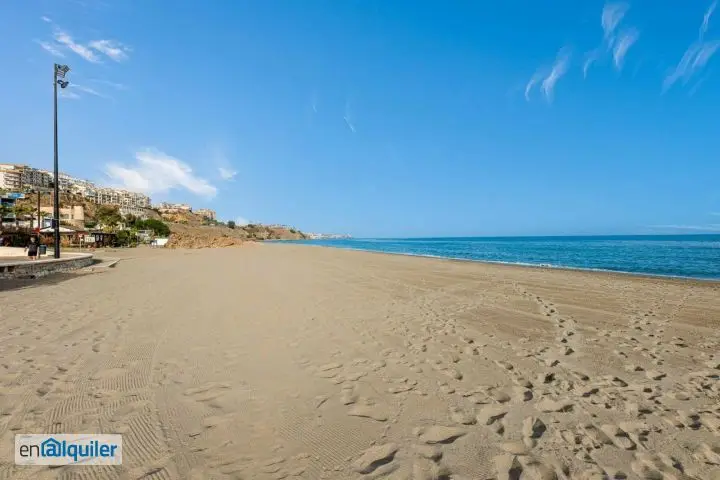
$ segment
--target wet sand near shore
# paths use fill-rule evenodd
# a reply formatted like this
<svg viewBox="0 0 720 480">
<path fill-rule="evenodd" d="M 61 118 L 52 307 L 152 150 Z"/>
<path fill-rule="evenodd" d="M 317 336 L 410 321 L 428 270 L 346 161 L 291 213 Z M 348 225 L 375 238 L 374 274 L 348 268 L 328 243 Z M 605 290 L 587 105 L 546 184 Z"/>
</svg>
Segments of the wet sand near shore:
<svg viewBox="0 0 720 480">
<path fill-rule="evenodd" d="M 0 283 L 0 479 L 86 478 L 91 479 L 483 479 L 720 478 L 720 283 L 659 279 L 591 272 L 538 269 L 378 254 L 284 244 L 265 244 L 213 250 L 128 249 L 104 254 L 122 261 L 100 272 L 57 275 L 42 280 Z M 14 467 L 13 438 L 16 433 L 61 433 L 122 433 L 124 448 L 122 467 Z"/>
</svg>

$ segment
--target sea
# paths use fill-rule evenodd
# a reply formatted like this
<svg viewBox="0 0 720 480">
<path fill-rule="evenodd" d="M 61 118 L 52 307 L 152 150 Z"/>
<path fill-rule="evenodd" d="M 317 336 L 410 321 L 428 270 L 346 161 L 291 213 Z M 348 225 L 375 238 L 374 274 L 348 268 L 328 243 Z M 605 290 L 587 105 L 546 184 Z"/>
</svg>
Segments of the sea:
<svg viewBox="0 0 720 480">
<path fill-rule="evenodd" d="M 291 241 L 297 243 L 346 249 L 483 262 L 630 273 L 646 275 L 714 280 L 720 280 L 720 234 L 707 235 L 600 236 L 534 237 L 497 237 L 358 239 L 308 240 Z"/>
</svg>

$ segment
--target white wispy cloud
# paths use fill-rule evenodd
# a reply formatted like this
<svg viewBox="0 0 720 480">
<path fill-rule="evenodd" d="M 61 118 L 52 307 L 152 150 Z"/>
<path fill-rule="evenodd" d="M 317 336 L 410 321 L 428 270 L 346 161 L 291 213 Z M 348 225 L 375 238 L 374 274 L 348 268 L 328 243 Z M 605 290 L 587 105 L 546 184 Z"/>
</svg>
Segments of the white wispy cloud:
<svg viewBox="0 0 720 480">
<path fill-rule="evenodd" d="M 242 217 L 238 217 L 234 220 L 237 227 L 238 226 L 245 226 L 249 224 L 249 222 L 246 218 Z"/>
<path fill-rule="evenodd" d="M 63 56 L 62 49 L 67 49 L 75 53 L 86 60 L 93 63 L 101 63 L 102 55 L 114 61 L 120 62 L 128 59 L 131 48 L 115 40 L 105 39 L 93 40 L 85 44 L 75 41 L 72 35 L 57 25 L 49 17 L 43 16 L 40 19 L 52 26 L 54 31 L 53 36 L 54 42 L 38 41 L 41 47 L 48 52 L 57 56 Z"/>
<path fill-rule="evenodd" d="M 707 79 L 707 75 L 702 78 L 701 78 L 692 86 L 688 92 L 688 96 L 691 97 L 695 95 L 699 89 L 705 82 Z"/>
<path fill-rule="evenodd" d="M 89 79 L 88 81 L 92 83 L 104 85 L 108 86 L 117 90 L 128 90 L 127 86 L 123 84 L 109 81 L 100 79 Z"/>
<path fill-rule="evenodd" d="M 352 133 L 356 133 L 356 129 L 354 125 L 351 121 L 349 117 L 346 114 L 343 118 L 345 122 L 348 127 L 352 132 Z"/>
<path fill-rule="evenodd" d="M 589 68 L 600 58 L 600 51 L 597 49 L 586 54 L 584 63 L 583 64 L 583 77 L 586 78 L 588 73 Z"/>
<path fill-rule="evenodd" d="M 717 6 L 717 1 L 714 1 L 710 6 L 703 17 L 703 21 L 700 28 L 699 37 L 702 39 L 707 31 L 709 26 L 709 22 Z"/>
<path fill-rule="evenodd" d="M 624 58 L 630 48 L 639 38 L 639 34 L 637 30 L 633 29 L 629 29 L 629 30 L 622 32 L 615 40 L 612 45 L 613 59 L 616 69 L 621 70 Z"/>
<path fill-rule="evenodd" d="M 703 69 L 715 53 L 720 46 L 720 41 L 715 41 L 709 42 L 701 41 L 693 44 L 687 49 L 680 61 L 673 71 L 666 77 L 663 83 L 663 89 L 666 90 L 673 86 L 678 81 L 682 79 L 685 83 L 697 73 Z"/>
<path fill-rule="evenodd" d="M 534 86 L 545 76 L 539 73 L 535 73 L 531 78 L 526 85 L 525 90 L 525 94 L 524 94 L 527 101 L 530 101 L 530 95 Z"/>
<path fill-rule="evenodd" d="M 58 93 L 59 97 L 66 99 L 70 99 L 75 100 L 82 98 L 77 93 L 72 91 L 68 91 L 67 89 L 58 89 Z"/>
<path fill-rule="evenodd" d="M 236 176 L 238 172 L 228 168 L 222 167 L 218 167 L 218 171 L 220 175 L 220 177 L 224 180 L 232 180 Z"/>
<path fill-rule="evenodd" d="M 65 57 L 64 53 L 60 50 L 58 45 L 55 45 L 51 43 L 43 41 L 36 41 L 43 49 L 52 55 L 63 58 Z"/>
<path fill-rule="evenodd" d="M 172 189 L 185 190 L 202 197 L 213 198 L 217 193 L 217 188 L 204 179 L 195 175 L 189 165 L 178 159 L 153 148 L 149 148 L 135 153 L 136 164 L 129 166 L 110 164 L 106 165 L 106 173 L 118 187 L 149 193 L 165 193 Z"/>
<path fill-rule="evenodd" d="M 94 40 L 88 43 L 89 47 L 105 55 L 114 61 L 120 62 L 128 59 L 128 54 L 131 50 L 130 48 L 117 41 L 111 40 Z"/>
<path fill-rule="evenodd" d="M 706 225 L 651 225 L 650 228 L 656 229 L 679 230 L 702 231 L 720 231 L 720 224 L 710 224 Z"/>
<path fill-rule="evenodd" d="M 547 101 L 551 102 L 553 98 L 554 89 L 558 81 L 567 73 L 569 63 L 571 57 L 567 49 L 564 48 L 559 51 L 553 64 L 550 68 L 542 68 L 535 73 L 527 84 L 525 90 L 525 96 L 526 100 L 530 101 L 530 95 L 534 87 L 539 83 L 542 91 Z"/>
<path fill-rule="evenodd" d="M 91 95 L 103 98 L 109 99 L 110 97 L 102 93 L 101 93 L 94 89 L 86 86 L 72 83 L 70 83 L 70 87 Z"/>
<path fill-rule="evenodd" d="M 720 46 L 720 41 L 706 41 L 704 38 L 709 26 L 710 20 L 717 6 L 716 0 L 710 6 L 703 16 L 703 20 L 699 32 L 698 39 L 687 48 L 679 62 L 672 72 L 667 75 L 663 82 L 663 91 L 666 91 L 681 79 L 685 84 L 696 74 L 700 72 L 707 64 L 717 51 Z"/>
<path fill-rule="evenodd" d="M 605 40 L 610 43 L 617 28 L 625 16 L 629 8 L 628 4 L 624 3 L 608 3 L 604 5 L 601 17 L 601 23 L 603 30 Z"/>
<path fill-rule="evenodd" d="M 530 101 L 530 95 L 534 87 L 543 77 L 544 76 L 539 73 L 535 73 L 531 78 L 526 85 L 524 94 L 526 101 Z"/>
<path fill-rule="evenodd" d="M 352 133 L 356 133 L 356 129 L 351 117 L 350 109 L 350 105 L 347 101 L 345 107 L 345 112 L 343 118 L 346 124 L 351 131 Z"/>
<path fill-rule="evenodd" d="M 54 34 L 54 38 L 57 43 L 62 45 L 86 60 L 93 63 L 100 63 L 101 60 L 93 50 L 86 46 L 75 42 L 71 36 L 68 33 L 61 30 L 56 30 Z"/>
<path fill-rule="evenodd" d="M 624 62 L 624 59 L 630 49 L 637 41 L 640 35 L 638 30 L 631 27 L 620 30 L 620 27 L 626 16 L 630 6 L 626 3 L 606 3 L 603 8 L 601 16 L 601 25 L 603 32 L 603 38 L 600 46 L 587 54 L 586 60 L 583 65 L 583 75 L 586 79 L 590 67 L 604 56 L 612 55 L 613 63 L 617 70 L 621 70 Z"/>
</svg>

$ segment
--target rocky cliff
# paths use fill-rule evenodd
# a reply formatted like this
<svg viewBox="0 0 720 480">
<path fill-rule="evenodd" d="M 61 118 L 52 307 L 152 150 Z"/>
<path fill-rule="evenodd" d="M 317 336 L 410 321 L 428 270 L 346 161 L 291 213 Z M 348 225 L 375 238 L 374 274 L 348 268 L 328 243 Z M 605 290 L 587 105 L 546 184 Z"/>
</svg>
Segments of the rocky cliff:
<svg viewBox="0 0 720 480">
<path fill-rule="evenodd" d="M 171 235 L 166 247 L 175 248 L 215 248 L 239 245 L 250 241 L 302 239 L 306 238 L 305 234 L 296 230 L 254 224 L 232 228 L 209 220 L 192 213 L 174 213 L 162 215 L 164 221 L 168 222 L 171 230 Z"/>
</svg>

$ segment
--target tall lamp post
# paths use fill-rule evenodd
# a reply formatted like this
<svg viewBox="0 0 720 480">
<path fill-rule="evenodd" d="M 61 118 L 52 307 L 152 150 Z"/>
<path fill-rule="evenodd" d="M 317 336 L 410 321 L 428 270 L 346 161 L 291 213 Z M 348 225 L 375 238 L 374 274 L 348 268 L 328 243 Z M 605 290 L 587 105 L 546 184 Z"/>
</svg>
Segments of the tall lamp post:
<svg viewBox="0 0 720 480">
<path fill-rule="evenodd" d="M 69 72 L 70 68 L 66 65 L 54 64 L 54 79 L 53 83 L 54 87 L 54 201 L 53 218 L 52 222 L 54 231 L 54 258 L 60 258 L 60 229 L 59 196 L 59 184 L 58 153 L 58 94 L 57 85 L 64 89 L 68 86 L 69 81 L 65 80 L 65 75 Z"/>
</svg>

